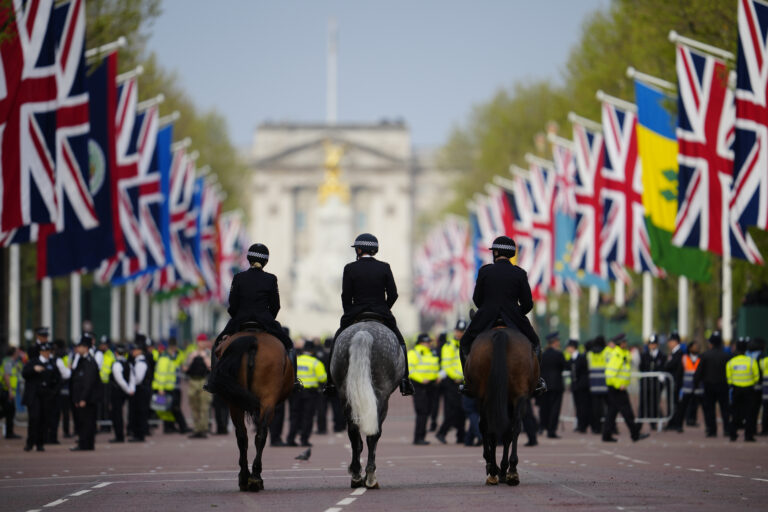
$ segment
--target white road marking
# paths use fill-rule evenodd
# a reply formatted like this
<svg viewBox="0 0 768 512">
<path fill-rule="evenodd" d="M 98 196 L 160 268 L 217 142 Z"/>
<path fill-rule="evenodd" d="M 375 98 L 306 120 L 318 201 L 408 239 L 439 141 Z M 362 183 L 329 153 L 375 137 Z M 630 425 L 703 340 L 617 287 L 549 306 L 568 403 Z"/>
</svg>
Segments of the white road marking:
<svg viewBox="0 0 768 512">
<path fill-rule="evenodd" d="M 91 490 L 89 489 L 85 489 L 73 493 L 69 495 L 75 497 L 80 496 L 89 492 L 91 492 Z"/>
<path fill-rule="evenodd" d="M 345 498 L 339 501 L 336 505 L 341 505 L 343 506 L 348 505 L 354 502 L 357 498 L 353 497 L 347 497 L 349 498 Z"/>
<path fill-rule="evenodd" d="M 735 478 L 742 478 L 742 476 L 741 475 L 737 475 L 724 473 L 713 473 L 718 476 L 719 476 Z"/>
<path fill-rule="evenodd" d="M 341 512 L 342 509 L 338 507 L 332 507 L 327 509 L 323 512 Z"/>
<path fill-rule="evenodd" d="M 94 485 L 92 488 L 96 489 L 105 487 L 113 483 L 114 482 L 101 482 L 101 483 Z"/>
<path fill-rule="evenodd" d="M 351 495 L 358 496 L 363 494 L 366 492 L 366 488 L 358 488 L 351 492 Z"/>
<path fill-rule="evenodd" d="M 752 478 L 752 480 L 766 482 L 768 482 L 768 479 L 758 478 Z"/>
<path fill-rule="evenodd" d="M 697 472 L 703 472 L 706 470 L 694 468 L 686 468 L 690 471 Z"/>
<path fill-rule="evenodd" d="M 41 509 L 31 509 L 26 512 L 41 512 Z"/>
<path fill-rule="evenodd" d="M 68 500 L 66 499 L 59 499 L 44 505 L 44 508 L 54 507 L 66 502 Z"/>
</svg>

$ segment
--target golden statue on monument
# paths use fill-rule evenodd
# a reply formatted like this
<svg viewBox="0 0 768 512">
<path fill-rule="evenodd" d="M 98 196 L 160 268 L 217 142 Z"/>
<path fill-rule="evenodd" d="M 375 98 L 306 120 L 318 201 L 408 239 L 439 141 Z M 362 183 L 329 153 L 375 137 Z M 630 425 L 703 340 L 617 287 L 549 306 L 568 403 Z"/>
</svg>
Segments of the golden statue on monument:
<svg viewBox="0 0 768 512">
<path fill-rule="evenodd" d="M 343 145 L 335 144 L 329 140 L 324 141 L 325 155 L 325 160 L 324 164 L 325 170 L 324 182 L 320 186 L 318 191 L 320 202 L 323 203 L 329 198 L 336 195 L 342 202 L 347 203 L 349 200 L 349 187 L 339 179 L 341 171 L 340 164 L 345 149 Z"/>
</svg>

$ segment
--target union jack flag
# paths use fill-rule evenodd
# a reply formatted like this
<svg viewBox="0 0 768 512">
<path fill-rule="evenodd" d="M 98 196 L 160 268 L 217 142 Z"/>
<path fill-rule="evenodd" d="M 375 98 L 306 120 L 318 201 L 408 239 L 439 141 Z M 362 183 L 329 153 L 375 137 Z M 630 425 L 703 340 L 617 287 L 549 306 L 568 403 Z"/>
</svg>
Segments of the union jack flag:
<svg viewBox="0 0 768 512">
<path fill-rule="evenodd" d="M 603 179 L 602 173 L 604 149 L 602 132 L 591 129 L 578 122 L 573 122 L 573 139 L 576 168 L 574 191 L 576 202 L 576 223 L 571 266 L 575 270 L 583 270 L 588 273 L 606 275 L 601 257 L 601 239 L 603 212 L 601 197 Z"/>
<path fill-rule="evenodd" d="M 184 282 L 196 285 L 201 283 L 194 256 L 194 237 L 196 233 L 197 213 L 197 206 L 194 201 L 195 183 L 195 165 L 193 159 L 189 158 L 184 148 L 179 148 L 174 153 L 171 169 L 169 202 L 170 216 L 170 236 L 171 258 L 176 276 L 175 282 Z"/>
<path fill-rule="evenodd" d="M 602 173 L 603 183 L 601 197 L 604 211 L 603 226 L 601 234 L 601 259 L 617 264 L 608 266 L 611 279 L 617 278 L 615 267 L 626 267 L 636 272 L 649 271 L 655 275 L 659 273 L 651 258 L 649 240 L 645 222 L 645 214 L 642 199 L 642 189 L 641 168 L 638 156 L 636 131 L 637 123 L 636 113 L 608 102 L 602 102 L 602 120 L 604 136 L 604 156 Z"/>
<path fill-rule="evenodd" d="M 698 53 L 686 46 L 680 44 L 677 49 L 678 103 L 678 127 L 676 132 L 679 148 L 678 161 L 679 165 L 678 210 L 672 242 L 679 246 L 695 247 L 721 255 L 730 249 L 730 255 L 754 262 L 763 261 L 751 237 L 735 222 L 731 222 L 729 208 L 733 167 L 733 151 L 735 114 L 733 96 L 728 87 L 729 74 L 725 63 L 711 56 Z"/>
<path fill-rule="evenodd" d="M 555 259 L 555 203 L 556 181 L 555 173 L 553 169 L 537 163 L 530 163 L 528 181 L 530 196 L 533 207 L 532 212 L 531 235 L 534 241 L 533 256 L 533 264 L 528 273 L 530 285 L 535 294 L 543 298 L 555 285 L 554 263 Z"/>
<path fill-rule="evenodd" d="M 566 144 L 555 142 L 552 147 L 556 186 L 554 207 L 558 211 L 570 216 L 575 216 L 577 205 L 575 190 L 576 176 L 577 175 L 575 154 L 570 144 Z"/>
<path fill-rule="evenodd" d="M 223 304 L 227 299 L 227 292 L 231 287 L 231 283 L 235 273 L 245 266 L 243 258 L 247 245 L 243 246 L 241 243 L 244 237 L 244 229 L 241 211 L 223 213 L 219 218 L 218 224 L 219 244 L 220 248 L 219 271 L 219 299 Z"/>
<path fill-rule="evenodd" d="M 56 111 L 59 105 L 57 90 L 56 40 L 52 29 L 54 0 L 31 0 L 26 2 L 14 1 L 13 6 L 0 11 L 0 23 L 11 37 L 0 45 L 0 174 L 0 231 L 7 233 L 15 228 L 33 223 L 51 223 L 57 221 L 58 205 L 56 191 L 55 158 L 57 153 L 55 141 L 57 124 Z"/>
<path fill-rule="evenodd" d="M 219 273 L 218 269 L 220 252 L 219 237 L 217 232 L 221 210 L 221 202 L 217 192 L 211 184 L 204 182 L 204 178 L 198 178 L 198 185 L 202 190 L 200 213 L 197 219 L 197 241 L 198 247 L 196 251 L 197 264 L 210 297 L 219 297 Z"/>
<path fill-rule="evenodd" d="M 759 0 L 738 0 L 738 26 L 739 36 L 737 68 L 735 138 L 735 163 L 733 177 L 733 191 L 730 204 L 732 217 L 743 227 L 754 225 L 764 230 L 768 228 L 768 42 L 766 36 L 768 29 L 768 4 Z"/>
</svg>

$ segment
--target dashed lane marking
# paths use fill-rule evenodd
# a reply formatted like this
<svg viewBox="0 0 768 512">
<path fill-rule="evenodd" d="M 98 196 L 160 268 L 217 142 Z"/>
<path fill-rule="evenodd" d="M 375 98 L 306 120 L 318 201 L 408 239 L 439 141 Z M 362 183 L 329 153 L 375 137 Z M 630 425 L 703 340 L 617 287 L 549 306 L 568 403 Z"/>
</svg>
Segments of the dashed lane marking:
<svg viewBox="0 0 768 512">
<path fill-rule="evenodd" d="M 340 505 L 343 506 L 348 505 L 354 502 L 357 498 L 353 497 L 347 497 L 349 498 L 345 498 L 339 501 L 336 505 Z"/>
<path fill-rule="evenodd" d="M 57 506 L 66 502 L 67 501 L 69 501 L 66 499 L 59 499 L 44 505 L 44 508 L 48 508 Z"/>
<path fill-rule="evenodd" d="M 70 496 L 75 497 L 83 495 L 92 491 L 89 489 L 84 489 L 70 494 Z"/>
<path fill-rule="evenodd" d="M 768 482 L 768 479 L 758 478 L 754 477 L 756 478 L 752 478 L 752 480 L 764 482 Z"/>
<path fill-rule="evenodd" d="M 323 512 L 341 512 L 342 508 L 338 507 L 332 507 L 327 509 Z"/>
<path fill-rule="evenodd" d="M 356 496 L 358 496 L 363 494 L 366 492 L 366 488 L 359 488 L 351 492 L 351 495 Z"/>
<path fill-rule="evenodd" d="M 92 487 L 93 489 L 97 489 L 102 488 L 108 486 L 114 482 L 102 482 L 98 484 L 97 484 Z"/>
<path fill-rule="evenodd" d="M 742 478 L 742 476 L 740 475 L 731 474 L 723 473 L 714 473 L 715 475 L 720 476 L 734 478 Z"/>
<path fill-rule="evenodd" d="M 694 468 L 686 468 L 690 471 L 695 472 L 703 472 L 706 470 Z"/>
</svg>

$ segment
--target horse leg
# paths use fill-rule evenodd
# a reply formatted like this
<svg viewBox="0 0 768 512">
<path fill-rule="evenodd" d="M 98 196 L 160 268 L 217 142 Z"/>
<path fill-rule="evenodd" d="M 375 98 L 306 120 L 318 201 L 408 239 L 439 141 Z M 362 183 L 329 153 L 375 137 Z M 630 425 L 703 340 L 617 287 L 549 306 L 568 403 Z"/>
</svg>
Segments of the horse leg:
<svg viewBox="0 0 768 512">
<path fill-rule="evenodd" d="M 503 481 L 506 481 L 507 471 L 509 464 L 508 455 L 509 457 L 509 449 L 511 438 L 511 429 L 508 429 L 502 437 L 503 450 L 499 473 Z"/>
<path fill-rule="evenodd" d="M 266 419 L 270 415 L 263 414 L 257 419 L 255 439 L 256 455 L 253 463 L 251 476 L 248 481 L 248 491 L 257 492 L 264 489 L 263 481 L 261 477 L 262 467 L 262 456 L 266 441 L 267 436 L 268 426 Z"/>
<path fill-rule="evenodd" d="M 238 477 L 239 487 L 240 491 L 248 491 L 248 482 L 250 475 L 248 468 L 247 452 L 248 446 L 247 430 L 245 425 L 244 416 L 244 412 L 242 409 L 230 406 L 230 416 L 235 427 L 236 438 L 239 451 L 239 461 L 240 471 Z"/>
<path fill-rule="evenodd" d="M 487 422 L 484 417 L 481 416 L 480 423 L 480 429 L 483 440 L 483 456 L 486 461 L 486 472 L 487 474 L 486 485 L 498 485 L 498 469 L 496 466 L 495 457 L 496 441 L 495 436 L 489 434 Z"/>
<path fill-rule="evenodd" d="M 348 430 L 348 435 L 352 452 L 352 459 L 348 469 L 349 473 L 352 475 L 351 486 L 353 488 L 363 487 L 364 481 L 361 475 L 361 470 L 360 457 L 362 450 L 363 444 L 359 429 L 351 420 L 351 415 L 347 414 Z"/>
<path fill-rule="evenodd" d="M 366 440 L 368 449 L 367 462 L 365 470 L 366 472 L 365 487 L 369 489 L 378 489 L 379 485 L 375 473 L 376 469 L 375 460 L 377 444 L 382 432 L 379 429 L 379 433 L 373 436 L 367 436 Z"/>
<path fill-rule="evenodd" d="M 520 481 L 517 469 L 518 459 L 517 451 L 518 439 L 521 429 L 522 417 L 524 413 L 525 401 L 523 398 L 519 398 L 511 416 L 512 420 L 512 450 L 510 460 L 510 467 L 506 477 L 506 481 L 508 485 L 513 486 L 519 485 Z"/>
</svg>

